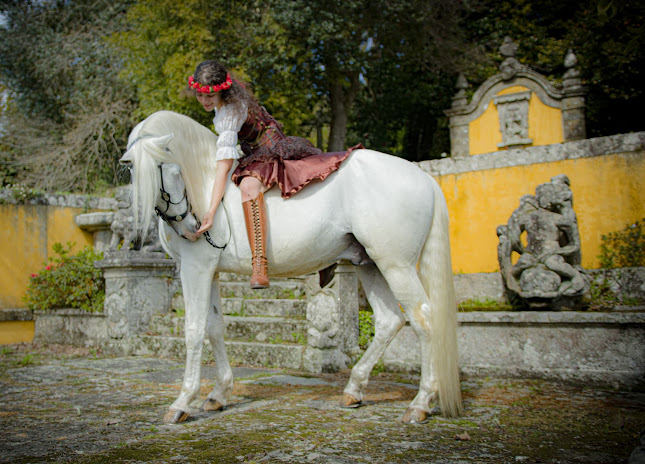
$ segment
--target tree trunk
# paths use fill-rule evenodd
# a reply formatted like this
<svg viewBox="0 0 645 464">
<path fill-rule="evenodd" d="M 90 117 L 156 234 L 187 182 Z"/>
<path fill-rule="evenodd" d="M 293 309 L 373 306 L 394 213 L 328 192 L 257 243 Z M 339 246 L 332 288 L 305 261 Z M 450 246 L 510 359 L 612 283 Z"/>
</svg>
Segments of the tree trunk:
<svg viewBox="0 0 645 464">
<path fill-rule="evenodd" d="M 351 84 L 348 88 L 344 88 L 342 80 L 338 80 L 332 83 L 329 88 L 330 94 L 331 114 L 330 133 L 327 150 L 328 152 L 343 151 L 347 148 L 346 143 L 348 116 L 356 96 L 360 87 L 358 72 L 351 72 L 349 76 Z"/>
<path fill-rule="evenodd" d="M 344 94 L 341 83 L 335 83 L 330 86 L 331 117 L 330 128 L 330 133 L 328 143 L 327 151 L 332 152 L 341 151 L 345 148 L 345 144 L 347 129 L 347 110 L 346 110 Z"/>
</svg>

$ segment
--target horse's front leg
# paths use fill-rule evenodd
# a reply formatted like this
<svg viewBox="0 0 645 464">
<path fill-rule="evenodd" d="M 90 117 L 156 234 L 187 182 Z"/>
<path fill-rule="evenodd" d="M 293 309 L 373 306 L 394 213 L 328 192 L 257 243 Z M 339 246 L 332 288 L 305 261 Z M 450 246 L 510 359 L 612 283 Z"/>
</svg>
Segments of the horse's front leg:
<svg viewBox="0 0 645 464">
<path fill-rule="evenodd" d="M 171 406 L 163 421 L 168 424 L 183 422 L 189 417 L 190 405 L 199 392 L 200 382 L 201 362 L 207 317 L 210 306 L 211 286 L 216 260 L 202 257 L 191 261 L 182 255 L 181 277 L 185 306 L 185 329 L 186 361 L 184 378 L 180 395 Z M 210 261 L 210 263 L 201 264 L 205 261 Z"/>
<path fill-rule="evenodd" d="M 216 411 L 221 410 L 226 406 L 228 397 L 233 389 L 233 375 L 227 355 L 224 338 L 225 332 L 225 325 L 223 317 L 223 311 L 220 294 L 219 278 L 213 279 L 211 294 L 211 306 L 208 312 L 207 332 L 213 351 L 215 362 L 215 385 L 213 389 L 209 394 L 202 408 L 207 411 Z"/>
</svg>

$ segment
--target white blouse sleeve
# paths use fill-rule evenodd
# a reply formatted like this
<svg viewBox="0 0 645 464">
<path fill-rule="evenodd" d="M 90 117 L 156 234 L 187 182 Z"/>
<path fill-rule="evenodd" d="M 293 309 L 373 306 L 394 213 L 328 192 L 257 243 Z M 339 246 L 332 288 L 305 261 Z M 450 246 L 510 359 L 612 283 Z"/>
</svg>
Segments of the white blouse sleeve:
<svg viewBox="0 0 645 464">
<path fill-rule="evenodd" d="M 230 105 L 225 105 L 218 110 L 214 119 L 215 130 L 218 134 L 216 158 L 217 161 L 225 159 L 236 159 L 240 158 L 241 154 L 236 147 L 238 143 L 238 133 L 246 119 L 246 108 L 243 108 L 243 115 Z"/>
</svg>

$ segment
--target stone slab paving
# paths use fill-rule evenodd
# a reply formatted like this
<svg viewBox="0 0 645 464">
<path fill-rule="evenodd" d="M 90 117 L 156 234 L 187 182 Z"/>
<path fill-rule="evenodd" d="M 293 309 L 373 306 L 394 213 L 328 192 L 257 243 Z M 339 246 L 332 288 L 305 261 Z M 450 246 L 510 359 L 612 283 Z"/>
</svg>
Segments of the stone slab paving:
<svg viewBox="0 0 645 464">
<path fill-rule="evenodd" d="M 405 425 L 399 420 L 416 391 L 417 376 L 409 374 L 378 373 L 372 377 L 363 407 L 343 410 L 337 406 L 350 371 L 335 374 L 313 375 L 295 371 L 246 367 L 235 367 L 236 382 L 230 405 L 221 413 L 205 413 L 198 409 L 213 383 L 213 365 L 203 366 L 203 387 L 192 418 L 183 425 L 164 426 L 161 419 L 179 392 L 184 363 L 176 360 L 144 357 L 111 358 L 61 346 L 3 345 L 0 350 L 0 463 L 65 463 L 141 462 L 164 463 L 485 463 L 625 463 L 639 441 L 639 433 L 645 426 L 645 393 L 611 391 L 532 380 L 467 378 L 462 383 L 466 414 L 456 420 L 434 415 L 427 424 Z"/>
</svg>

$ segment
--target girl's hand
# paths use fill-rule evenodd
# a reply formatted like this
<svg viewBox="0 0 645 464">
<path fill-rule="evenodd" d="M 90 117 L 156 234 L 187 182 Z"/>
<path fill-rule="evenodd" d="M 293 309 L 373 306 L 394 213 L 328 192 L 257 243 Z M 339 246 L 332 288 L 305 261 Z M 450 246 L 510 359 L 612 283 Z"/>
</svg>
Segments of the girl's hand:
<svg viewBox="0 0 645 464">
<path fill-rule="evenodd" d="M 208 230 L 213 225 L 214 213 L 209 210 L 209 211 L 205 213 L 204 218 L 203 216 L 201 227 L 196 231 L 196 235 L 199 236 Z"/>
</svg>

